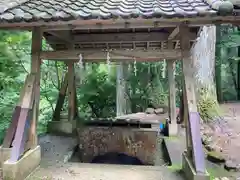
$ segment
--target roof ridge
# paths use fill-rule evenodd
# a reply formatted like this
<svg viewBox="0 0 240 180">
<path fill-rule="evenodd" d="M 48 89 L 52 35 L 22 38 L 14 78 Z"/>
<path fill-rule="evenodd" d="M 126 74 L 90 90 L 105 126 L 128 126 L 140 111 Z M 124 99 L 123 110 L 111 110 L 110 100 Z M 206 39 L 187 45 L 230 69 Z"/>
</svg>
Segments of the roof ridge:
<svg viewBox="0 0 240 180">
<path fill-rule="evenodd" d="M 9 9 L 14 8 L 20 5 L 29 1 L 31 0 L 2 0 L 4 1 L 0 3 L 0 13 L 3 13 Z"/>
<path fill-rule="evenodd" d="M 234 8 L 233 3 L 232 4 L 231 0 L 205 0 L 213 9 L 218 11 L 221 14 L 228 14 L 233 12 Z M 238 1 L 240 0 L 236 0 L 234 1 Z"/>
</svg>

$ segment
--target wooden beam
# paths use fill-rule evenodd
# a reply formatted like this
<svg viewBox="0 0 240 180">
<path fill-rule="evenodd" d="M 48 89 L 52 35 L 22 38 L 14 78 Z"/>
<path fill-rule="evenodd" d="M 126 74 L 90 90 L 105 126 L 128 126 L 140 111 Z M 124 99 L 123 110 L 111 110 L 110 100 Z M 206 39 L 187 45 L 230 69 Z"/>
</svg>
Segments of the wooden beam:
<svg viewBox="0 0 240 180">
<path fill-rule="evenodd" d="M 48 33 L 61 40 L 67 43 L 72 43 L 73 40 L 69 31 L 48 31 Z"/>
<path fill-rule="evenodd" d="M 127 20 L 123 19 L 117 19 L 119 20 L 114 19 L 106 20 L 98 19 L 88 20 L 84 20 L 60 21 L 56 21 L 48 22 L 50 21 L 21 22 L 10 22 L 12 23 L 4 22 L 0 23 L 0 29 L 27 29 L 31 30 L 34 27 L 42 27 L 46 30 L 62 30 L 67 29 L 65 30 L 86 29 L 109 29 L 130 28 L 134 28 L 169 27 L 175 27 L 183 23 L 188 23 L 189 26 L 196 26 L 200 27 L 200 26 L 216 24 L 236 23 L 240 24 L 240 16 L 224 16 L 206 17 L 184 18 L 155 18 L 149 19 L 137 18 Z"/>
<path fill-rule="evenodd" d="M 113 50 L 109 52 L 110 60 L 113 61 L 135 61 L 135 60 L 139 62 L 152 61 L 157 61 L 165 59 L 179 59 L 182 57 L 181 50 L 177 49 L 167 50 L 169 49 L 163 50 L 159 50 L 155 49 L 157 50 Z M 41 59 L 55 60 L 63 60 L 61 61 L 70 60 L 74 60 L 79 61 L 79 55 L 82 54 L 83 60 L 83 62 L 106 62 L 107 55 L 107 51 L 96 50 L 92 49 L 94 50 L 77 50 L 55 51 L 42 51 L 40 55 Z"/>
<path fill-rule="evenodd" d="M 39 113 L 40 92 L 40 79 L 41 74 L 40 70 L 41 62 L 40 54 L 42 47 L 42 30 L 39 28 L 34 28 L 32 32 L 32 48 L 31 53 L 32 57 L 31 62 L 31 73 L 35 74 L 36 76 L 35 95 L 35 99 L 33 113 L 29 135 L 29 147 L 34 148 L 37 146 L 37 129 L 36 129 L 38 121 Z"/>
<path fill-rule="evenodd" d="M 167 32 L 158 32 L 140 33 L 142 32 L 136 33 L 103 33 L 99 34 L 89 33 L 79 34 L 73 35 L 72 39 L 72 43 L 79 43 L 83 44 L 90 43 L 115 43 L 144 42 L 156 42 L 170 40 L 176 40 L 176 37 L 178 28 L 175 28 L 171 34 Z M 69 36 L 64 35 L 66 31 L 51 31 L 48 33 L 52 34 L 56 34 L 53 36 L 46 36 L 47 41 L 53 44 L 59 43 L 59 40 L 69 41 L 70 36 L 68 35 Z M 191 40 L 195 40 L 196 36 L 196 33 L 189 33 Z"/>
<path fill-rule="evenodd" d="M 175 80 L 174 72 L 175 68 L 175 62 L 174 60 L 170 60 L 168 61 L 167 62 L 168 77 L 169 89 L 169 114 L 171 122 L 171 124 L 177 124 L 176 109 L 176 97 Z"/>
<path fill-rule="evenodd" d="M 206 169 L 205 170 L 205 165 L 204 154 L 201 139 L 200 129 L 199 118 L 200 120 L 199 114 L 197 108 L 197 103 L 195 93 L 195 89 L 194 84 L 195 86 L 194 77 L 194 67 L 193 58 L 195 57 L 191 57 L 188 53 L 190 49 L 190 45 L 188 37 L 189 29 L 189 28 L 184 25 L 180 27 L 180 31 L 182 43 L 181 45 L 183 56 L 183 70 L 184 80 L 185 102 L 184 107 L 186 114 L 186 133 L 187 147 L 188 151 L 187 153 L 189 158 L 191 158 L 191 163 L 193 163 L 194 168 L 197 173 L 205 173 Z"/>
<path fill-rule="evenodd" d="M 68 120 L 71 121 L 75 119 L 76 112 L 75 101 L 76 103 L 75 90 L 74 84 L 75 79 L 74 74 L 74 64 L 73 62 L 69 62 L 67 63 L 68 71 Z"/>
<path fill-rule="evenodd" d="M 190 156 L 192 148 L 190 131 L 189 122 L 189 110 L 187 96 L 188 95 L 192 96 L 190 95 L 192 94 L 187 93 L 187 87 L 192 81 L 191 76 L 191 72 L 189 72 L 187 66 L 186 68 L 187 63 L 190 63 L 190 54 L 187 54 L 187 53 L 190 49 L 190 45 L 189 41 L 187 37 L 188 29 L 186 26 L 182 25 L 180 28 L 180 37 L 182 41 L 181 47 L 182 53 L 182 60 L 183 78 L 183 94 L 184 112 L 184 119 L 186 130 L 186 139 L 187 151 Z"/>
<path fill-rule="evenodd" d="M 59 94 L 57 102 L 53 115 L 53 121 L 59 121 L 60 119 L 61 110 L 63 106 L 65 98 L 68 85 L 68 73 L 66 73 L 63 82 L 62 80 L 61 88 L 59 92 Z"/>
<path fill-rule="evenodd" d="M 172 40 L 176 38 L 179 33 L 179 27 L 180 26 L 176 27 L 168 37 L 168 40 Z M 196 38 L 196 34 L 195 36 L 194 40 Z M 191 36 L 190 39 L 192 39 Z M 191 34 L 193 34 L 192 32 Z"/>
</svg>

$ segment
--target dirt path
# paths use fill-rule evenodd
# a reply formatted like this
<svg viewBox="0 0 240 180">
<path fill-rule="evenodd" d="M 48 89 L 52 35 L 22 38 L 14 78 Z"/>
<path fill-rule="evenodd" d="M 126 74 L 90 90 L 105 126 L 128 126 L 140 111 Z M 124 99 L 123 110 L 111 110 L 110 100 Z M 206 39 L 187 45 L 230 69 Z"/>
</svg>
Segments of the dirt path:
<svg viewBox="0 0 240 180">
<path fill-rule="evenodd" d="M 226 104 L 222 104 L 221 107 L 223 111 L 224 115 L 224 118 L 222 124 L 218 127 L 220 128 L 216 128 L 216 133 L 218 134 L 219 138 L 218 142 L 221 147 L 222 152 L 227 159 L 230 159 L 234 161 L 239 164 L 240 164 L 240 152 L 239 154 L 240 146 L 240 103 L 228 103 Z"/>
<path fill-rule="evenodd" d="M 234 167 L 236 168 L 240 167 L 240 152 L 239 154 L 240 146 L 240 103 L 225 103 L 227 104 L 222 104 L 220 105 L 223 115 L 222 113 L 223 118 L 217 118 L 212 122 L 208 125 L 206 125 L 202 126 L 204 134 L 207 135 L 209 141 L 212 148 L 216 151 L 220 153 L 226 159 L 228 166 Z M 240 173 L 239 172 L 235 173 L 230 173 L 236 177 L 240 177 Z"/>
<path fill-rule="evenodd" d="M 132 180 L 157 180 L 155 179 L 162 180 L 181 180 L 181 177 L 176 174 L 171 173 L 166 167 L 148 166 L 138 166 L 116 165 L 97 164 L 77 163 L 68 163 L 63 166 L 57 167 L 53 167 L 43 170 L 35 172 L 32 176 L 27 179 L 30 180 L 51 180 L 55 179 L 62 180 L 128 180 L 129 178 Z"/>
</svg>

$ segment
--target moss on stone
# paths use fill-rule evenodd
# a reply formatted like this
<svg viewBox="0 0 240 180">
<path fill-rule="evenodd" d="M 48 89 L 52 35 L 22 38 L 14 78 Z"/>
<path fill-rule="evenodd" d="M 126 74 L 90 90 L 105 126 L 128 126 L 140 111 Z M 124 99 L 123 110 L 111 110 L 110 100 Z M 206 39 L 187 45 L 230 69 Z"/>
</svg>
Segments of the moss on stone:
<svg viewBox="0 0 240 180">
<path fill-rule="evenodd" d="M 207 159 L 212 162 L 215 163 L 224 163 L 225 161 L 225 159 L 220 153 L 212 151 L 210 152 L 208 152 L 207 155 Z"/>
</svg>

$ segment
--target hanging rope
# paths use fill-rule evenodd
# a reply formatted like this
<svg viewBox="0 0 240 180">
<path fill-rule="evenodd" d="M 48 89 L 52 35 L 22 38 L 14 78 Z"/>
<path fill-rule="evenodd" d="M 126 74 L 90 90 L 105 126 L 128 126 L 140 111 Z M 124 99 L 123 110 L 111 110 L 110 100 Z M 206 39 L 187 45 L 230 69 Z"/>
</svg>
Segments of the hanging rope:
<svg viewBox="0 0 240 180">
<path fill-rule="evenodd" d="M 107 60 L 108 72 L 108 76 L 110 74 L 111 70 L 111 65 L 110 58 L 110 54 L 111 53 L 107 52 Z"/>
<path fill-rule="evenodd" d="M 166 60 L 164 59 L 162 71 L 162 78 L 165 78 L 166 76 Z"/>
<path fill-rule="evenodd" d="M 137 73 L 136 60 L 134 56 L 134 71 L 135 77 L 137 74 Z"/>
<path fill-rule="evenodd" d="M 81 69 L 83 69 L 83 59 L 82 54 L 79 54 L 79 60 L 78 64 Z"/>
</svg>

